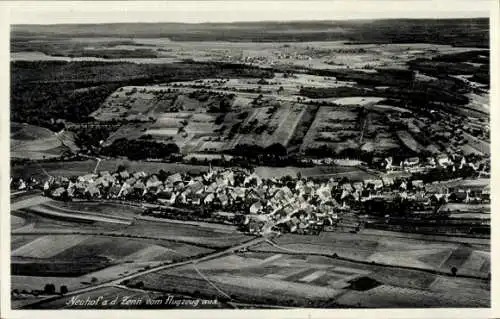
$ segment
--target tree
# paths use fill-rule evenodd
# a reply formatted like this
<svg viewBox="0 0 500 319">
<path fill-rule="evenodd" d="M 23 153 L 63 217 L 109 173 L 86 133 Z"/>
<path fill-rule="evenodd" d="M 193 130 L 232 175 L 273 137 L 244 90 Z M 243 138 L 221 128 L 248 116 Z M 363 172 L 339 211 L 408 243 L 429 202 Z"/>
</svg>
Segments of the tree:
<svg viewBox="0 0 500 319">
<path fill-rule="evenodd" d="M 95 283 L 99 280 L 95 277 L 92 277 L 91 279 L 91 283 Z"/>
<path fill-rule="evenodd" d="M 161 168 L 158 175 L 158 179 L 163 182 L 165 182 L 165 181 L 168 177 L 168 173 L 162 169 Z"/>
<path fill-rule="evenodd" d="M 63 285 L 60 287 L 60 294 L 64 294 L 68 293 L 68 289 L 67 286 Z"/>
<path fill-rule="evenodd" d="M 47 294 L 53 294 L 55 293 L 56 289 L 54 284 L 46 284 L 44 287 L 44 293 Z"/>
<path fill-rule="evenodd" d="M 458 269 L 456 267 L 452 267 L 451 270 L 452 275 L 455 276 L 456 276 Z"/>
</svg>

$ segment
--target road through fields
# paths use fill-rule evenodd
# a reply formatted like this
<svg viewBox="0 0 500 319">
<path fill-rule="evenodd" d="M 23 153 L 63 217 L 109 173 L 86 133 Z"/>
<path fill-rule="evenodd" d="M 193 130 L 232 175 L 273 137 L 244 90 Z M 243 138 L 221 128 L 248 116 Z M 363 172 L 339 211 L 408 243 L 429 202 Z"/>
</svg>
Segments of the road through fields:
<svg viewBox="0 0 500 319">
<path fill-rule="evenodd" d="M 76 295 L 98 289 L 118 285 L 124 281 L 133 279 L 143 275 L 163 270 L 177 267 L 188 264 L 201 262 L 235 252 L 235 251 L 255 245 L 265 241 L 266 237 L 258 237 L 235 246 L 219 251 L 214 252 L 205 256 L 193 259 L 166 265 L 161 265 L 126 276 L 90 287 L 83 288 L 72 291 L 62 296 L 45 298 L 46 299 L 39 300 L 31 304 L 25 305 L 21 308 L 31 308 L 35 305 L 65 297 Z"/>
</svg>

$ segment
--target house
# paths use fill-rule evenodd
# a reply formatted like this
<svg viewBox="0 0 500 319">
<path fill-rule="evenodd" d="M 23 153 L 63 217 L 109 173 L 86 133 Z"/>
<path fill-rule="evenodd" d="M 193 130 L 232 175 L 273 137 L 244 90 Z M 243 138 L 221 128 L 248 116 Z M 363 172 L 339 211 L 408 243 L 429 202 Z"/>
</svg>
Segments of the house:
<svg viewBox="0 0 500 319">
<path fill-rule="evenodd" d="M 384 185 L 385 186 L 390 186 L 394 184 L 394 179 L 390 177 L 384 177 L 386 176 L 382 177 L 382 181 Z"/>
<path fill-rule="evenodd" d="M 163 184 L 158 178 L 156 175 L 152 175 L 147 179 L 146 184 L 146 188 L 150 189 L 151 188 L 157 188 L 161 185 Z"/>
<path fill-rule="evenodd" d="M 99 176 L 96 174 L 85 174 L 87 175 L 80 176 L 78 177 L 78 181 L 83 182 L 92 182 Z"/>
<path fill-rule="evenodd" d="M 126 181 L 125 179 L 125 183 L 129 184 L 130 185 L 134 185 L 136 182 L 138 180 L 133 177 L 128 178 Z"/>
<path fill-rule="evenodd" d="M 182 177 L 180 173 L 176 173 L 176 174 L 171 175 L 167 177 L 166 184 L 170 184 L 173 185 L 179 182 L 183 182 Z"/>
<path fill-rule="evenodd" d="M 219 194 L 218 194 L 217 198 L 219 199 L 222 206 L 223 207 L 227 206 L 229 203 L 229 199 L 227 195 L 223 193 Z"/>
<path fill-rule="evenodd" d="M 23 190 L 27 188 L 26 184 L 23 179 L 20 179 L 19 182 L 18 190 Z"/>
<path fill-rule="evenodd" d="M 99 187 L 101 187 L 106 188 L 110 186 L 110 181 L 104 177 L 99 177 L 95 180 L 95 184 Z"/>
<path fill-rule="evenodd" d="M 427 163 L 430 167 L 434 167 L 436 166 L 436 162 L 434 158 L 432 157 L 427 157 Z"/>
<path fill-rule="evenodd" d="M 63 196 L 66 191 L 67 190 L 63 187 L 59 187 L 57 188 L 53 191 L 51 195 L 56 198 L 59 198 Z"/>
<path fill-rule="evenodd" d="M 344 191 L 348 192 L 349 193 L 353 191 L 353 188 L 351 184 L 349 183 L 345 183 L 341 185 L 341 189 Z"/>
<path fill-rule="evenodd" d="M 111 175 L 109 171 L 101 171 L 100 173 L 99 171 L 99 176 L 102 177 L 111 177 Z"/>
<path fill-rule="evenodd" d="M 86 191 L 88 195 L 92 198 L 98 198 L 101 196 L 100 191 L 96 184 L 94 183 L 90 183 L 87 187 Z"/>
<path fill-rule="evenodd" d="M 206 204 L 211 204 L 214 200 L 215 199 L 215 195 L 212 193 L 210 193 L 203 199 L 203 203 Z"/>
<path fill-rule="evenodd" d="M 418 165 L 420 161 L 418 157 L 411 157 L 409 158 L 404 161 L 404 165 L 407 166 L 411 167 L 414 166 Z"/>
<path fill-rule="evenodd" d="M 486 202 L 490 202 L 491 198 L 490 191 L 490 187 L 488 184 L 482 191 L 480 196 L 482 200 Z"/>
<path fill-rule="evenodd" d="M 322 185 L 321 187 L 316 190 L 316 194 L 318 197 L 320 201 L 325 202 L 323 201 L 328 201 L 332 199 L 331 190 L 327 185 Z"/>
<path fill-rule="evenodd" d="M 262 203 L 259 201 L 251 205 L 249 210 L 250 214 L 258 214 L 262 211 L 263 207 Z"/>
<path fill-rule="evenodd" d="M 201 182 L 192 180 L 186 185 L 186 189 L 194 193 L 200 193 L 204 191 L 204 186 Z"/>
<path fill-rule="evenodd" d="M 132 186 L 126 182 L 124 183 L 123 183 L 121 188 L 117 196 L 118 197 L 123 197 L 129 195 L 132 190 Z"/>
<path fill-rule="evenodd" d="M 251 173 L 253 174 L 247 176 L 244 180 L 243 185 L 251 184 L 255 183 L 255 184 L 257 187 L 262 185 L 262 180 L 259 176 L 254 173 Z"/>
<path fill-rule="evenodd" d="M 129 178 L 130 176 L 129 172 L 126 170 L 122 171 L 119 174 L 120 178 L 124 179 L 124 180 Z"/>
<path fill-rule="evenodd" d="M 402 181 L 399 187 L 401 189 L 406 190 L 407 188 L 407 183 L 404 181 Z"/>
<path fill-rule="evenodd" d="M 112 198 L 116 198 L 120 192 L 121 188 L 121 185 L 117 183 L 113 183 L 115 184 L 112 184 L 108 192 L 109 195 L 108 196 Z"/>
<path fill-rule="evenodd" d="M 133 174 L 133 177 L 137 179 L 142 179 L 148 176 L 148 174 L 142 171 L 138 172 L 137 172 Z"/>
<path fill-rule="evenodd" d="M 205 192 L 212 193 L 216 192 L 218 187 L 217 183 L 215 182 L 211 183 L 210 185 L 206 186 L 205 187 Z"/>
<path fill-rule="evenodd" d="M 411 183 L 414 188 L 418 188 L 420 189 L 424 188 L 424 185 L 423 180 L 412 180 Z"/>
<path fill-rule="evenodd" d="M 361 182 L 355 182 L 352 184 L 354 189 L 358 191 L 361 191 L 363 188 L 363 183 Z"/>
<path fill-rule="evenodd" d="M 200 205 L 204 202 L 204 198 L 205 198 L 204 194 L 196 193 L 190 193 L 192 194 L 191 199 L 191 204 L 196 205 Z"/>
<path fill-rule="evenodd" d="M 451 193 L 448 198 L 448 200 L 452 202 L 467 202 L 468 200 L 468 192 L 462 190 Z"/>
<path fill-rule="evenodd" d="M 366 179 L 363 181 L 365 185 L 369 185 L 369 184 L 373 185 L 374 189 L 379 189 L 383 187 L 384 185 L 383 181 L 380 179 Z"/>
<path fill-rule="evenodd" d="M 452 163 L 447 155 L 443 154 L 437 156 L 437 162 L 440 166 L 445 167 L 451 164 L 453 164 Z"/>
</svg>

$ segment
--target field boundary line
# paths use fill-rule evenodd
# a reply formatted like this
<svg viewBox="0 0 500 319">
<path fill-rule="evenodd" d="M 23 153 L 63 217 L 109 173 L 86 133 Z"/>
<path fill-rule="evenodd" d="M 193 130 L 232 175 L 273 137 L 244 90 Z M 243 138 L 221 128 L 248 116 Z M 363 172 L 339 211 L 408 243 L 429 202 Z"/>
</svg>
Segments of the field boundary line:
<svg viewBox="0 0 500 319">
<path fill-rule="evenodd" d="M 414 267 L 400 265 L 396 265 L 386 264 L 378 262 L 372 261 L 367 261 L 351 258 L 339 256 L 338 254 L 328 254 L 313 252 L 306 252 L 296 251 L 282 247 L 272 241 L 273 240 L 266 239 L 265 241 L 271 245 L 283 251 L 282 253 L 286 254 L 303 255 L 315 255 L 325 257 L 332 258 L 344 261 L 369 265 L 380 266 L 384 267 L 404 269 L 424 272 L 450 277 L 455 277 L 468 278 L 482 280 L 486 280 L 490 281 L 490 279 L 486 277 L 477 276 L 473 275 L 457 274 L 455 276 L 448 272 L 437 270 Z M 249 249 L 247 250 L 258 252 L 269 252 L 268 250 L 256 248 Z"/>
</svg>

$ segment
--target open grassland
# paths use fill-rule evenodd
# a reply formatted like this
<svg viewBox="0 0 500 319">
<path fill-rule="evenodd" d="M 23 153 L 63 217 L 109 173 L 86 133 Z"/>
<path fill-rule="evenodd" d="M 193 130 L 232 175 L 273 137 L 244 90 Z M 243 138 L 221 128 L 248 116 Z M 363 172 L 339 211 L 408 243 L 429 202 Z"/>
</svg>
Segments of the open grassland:
<svg viewBox="0 0 500 319">
<path fill-rule="evenodd" d="M 132 235 L 145 236 L 171 240 L 187 243 L 217 248 L 228 247 L 254 238 L 232 230 L 219 229 L 184 224 L 172 223 L 165 223 L 148 221 L 140 220 L 142 221 L 137 221 L 132 225 L 127 227 L 126 232 Z"/>
<path fill-rule="evenodd" d="M 103 256 L 114 262 L 137 263 L 159 261 L 173 261 L 206 253 L 211 251 L 208 249 L 186 244 L 163 241 L 154 242 L 150 240 L 146 240 L 94 236 L 86 238 L 86 240 L 55 255 L 54 258 L 64 260 L 72 260 L 76 259 L 89 258 L 93 256 Z"/>
<path fill-rule="evenodd" d="M 319 166 L 302 168 L 298 167 L 274 167 L 260 166 L 255 168 L 255 173 L 263 178 L 280 178 L 286 176 L 296 177 L 299 172 L 304 177 L 315 179 L 320 179 L 339 178 L 346 177 L 353 181 L 361 181 L 365 179 L 372 179 L 377 177 L 365 171 L 355 167 L 333 166 Z"/>
<path fill-rule="evenodd" d="M 23 218 L 19 216 L 13 215 L 12 214 L 10 218 L 11 224 L 11 229 L 14 230 L 18 228 L 20 228 L 26 224 L 26 220 Z"/>
<path fill-rule="evenodd" d="M 57 133 L 53 132 L 48 129 L 24 123 L 23 124 L 12 122 L 11 127 L 10 146 L 12 158 L 26 158 L 38 160 L 44 159 L 57 158 L 62 156 L 65 154 L 70 154 L 78 150 L 78 148 L 74 142 L 74 135 L 69 132 L 65 132 Z"/>
<path fill-rule="evenodd" d="M 133 206 L 111 203 L 107 203 L 83 201 L 73 202 L 51 201 L 44 204 L 44 207 L 58 211 L 79 214 L 86 214 L 104 217 L 110 217 L 128 220 L 132 220 L 135 216 L 139 215 L 144 211 L 141 208 Z"/>
</svg>

